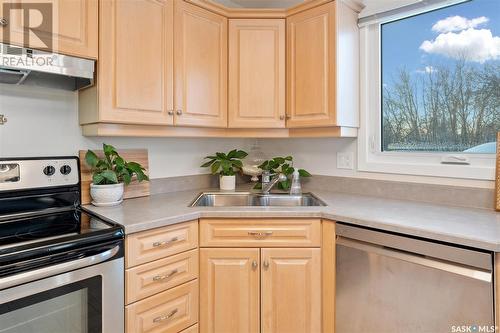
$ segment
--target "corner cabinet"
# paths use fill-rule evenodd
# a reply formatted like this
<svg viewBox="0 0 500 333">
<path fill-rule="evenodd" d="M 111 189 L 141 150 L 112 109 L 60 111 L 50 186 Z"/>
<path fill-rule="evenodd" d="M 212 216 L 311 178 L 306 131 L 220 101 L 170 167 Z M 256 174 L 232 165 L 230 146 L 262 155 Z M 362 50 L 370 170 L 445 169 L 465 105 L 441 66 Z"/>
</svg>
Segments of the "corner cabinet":
<svg viewBox="0 0 500 333">
<path fill-rule="evenodd" d="M 175 1 L 175 48 L 174 52 L 175 66 L 175 125 L 199 127 L 227 127 L 227 18 L 182 1 Z"/>
<path fill-rule="evenodd" d="M 52 43 L 52 51 L 57 53 L 93 59 L 97 59 L 98 55 L 98 0 L 46 0 L 42 1 L 22 0 L 0 0 L 0 18 L 5 19 L 0 27 L 0 42 L 23 46 L 23 42 L 29 40 L 29 44 L 25 47 L 44 50 L 47 46 L 41 38 L 33 38 L 34 34 L 43 38 L 50 38 Z M 24 11 L 30 11 L 30 19 L 37 21 L 30 24 L 30 28 L 26 34 L 23 16 Z M 51 19 L 46 16 L 46 10 L 50 10 L 54 24 L 39 24 L 38 15 L 42 15 L 41 19 L 49 23 Z M 3 12 L 4 4 L 14 8 L 7 13 Z M 9 40 L 7 40 L 7 29 L 9 29 Z"/>
<path fill-rule="evenodd" d="M 287 17 L 287 127 L 291 128 L 304 127 L 320 127 L 337 126 L 358 127 L 358 69 L 359 65 L 357 52 L 358 44 L 357 13 L 349 7 L 342 1 L 334 1 Z"/>
<path fill-rule="evenodd" d="M 229 25 L 229 128 L 285 128 L 285 19 L 231 19 Z"/>
</svg>

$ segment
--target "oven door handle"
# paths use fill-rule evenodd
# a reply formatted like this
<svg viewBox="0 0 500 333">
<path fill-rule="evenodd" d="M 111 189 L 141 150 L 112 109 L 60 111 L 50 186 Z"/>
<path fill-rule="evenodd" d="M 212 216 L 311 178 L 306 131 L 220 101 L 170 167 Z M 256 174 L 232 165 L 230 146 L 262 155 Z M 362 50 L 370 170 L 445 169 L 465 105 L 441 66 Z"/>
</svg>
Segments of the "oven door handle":
<svg viewBox="0 0 500 333">
<path fill-rule="evenodd" d="M 56 275 L 86 267 L 104 262 L 116 255 L 120 249 L 120 245 L 119 245 L 95 255 L 76 260 L 37 269 L 2 278 L 0 280 L 0 290 L 19 285 L 37 280 Z"/>
</svg>

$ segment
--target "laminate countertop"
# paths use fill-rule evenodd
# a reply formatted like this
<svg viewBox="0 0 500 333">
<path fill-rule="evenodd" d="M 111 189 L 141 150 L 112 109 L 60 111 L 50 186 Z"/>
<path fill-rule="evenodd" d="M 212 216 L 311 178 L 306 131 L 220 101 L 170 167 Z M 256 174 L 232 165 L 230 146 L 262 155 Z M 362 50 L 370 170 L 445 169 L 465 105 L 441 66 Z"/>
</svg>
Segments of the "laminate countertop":
<svg viewBox="0 0 500 333">
<path fill-rule="evenodd" d="M 490 210 L 446 206 L 410 201 L 406 201 L 323 191 L 311 191 L 326 203 L 326 207 L 189 207 L 189 205 L 201 191 L 197 190 L 186 191 L 152 195 L 148 197 L 125 200 L 120 206 L 110 207 L 98 207 L 87 205 L 83 208 L 102 218 L 123 225 L 126 234 L 133 233 L 201 218 L 251 218 L 260 217 L 264 218 L 283 217 L 293 218 L 308 217 L 322 218 L 404 234 L 497 252 L 500 252 L 500 213 Z"/>
</svg>

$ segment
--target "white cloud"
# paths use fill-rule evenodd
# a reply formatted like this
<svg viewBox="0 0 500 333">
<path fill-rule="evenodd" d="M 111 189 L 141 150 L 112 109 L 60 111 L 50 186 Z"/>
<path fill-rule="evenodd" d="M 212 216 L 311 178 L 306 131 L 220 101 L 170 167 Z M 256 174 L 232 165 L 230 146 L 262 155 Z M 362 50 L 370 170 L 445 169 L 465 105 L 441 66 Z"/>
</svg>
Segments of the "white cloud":
<svg viewBox="0 0 500 333">
<path fill-rule="evenodd" d="M 475 28 L 482 24 L 486 23 L 490 20 L 488 18 L 483 16 L 471 19 L 470 20 L 464 17 L 460 16 L 451 16 L 444 19 L 438 21 L 433 25 L 432 30 L 439 33 L 443 33 L 460 31 L 465 30 L 471 28 Z"/>
<path fill-rule="evenodd" d="M 431 74 L 437 72 L 438 70 L 432 66 L 425 66 L 425 68 L 423 69 L 417 69 L 416 72 L 420 74 Z"/>
<path fill-rule="evenodd" d="M 421 44 L 420 49 L 427 53 L 443 55 L 455 59 L 464 59 L 471 61 L 482 63 L 488 60 L 493 60 L 500 59 L 500 37 L 492 35 L 492 32 L 488 29 L 478 29 L 471 28 L 457 32 L 440 33 L 433 41 L 426 40 Z"/>
</svg>

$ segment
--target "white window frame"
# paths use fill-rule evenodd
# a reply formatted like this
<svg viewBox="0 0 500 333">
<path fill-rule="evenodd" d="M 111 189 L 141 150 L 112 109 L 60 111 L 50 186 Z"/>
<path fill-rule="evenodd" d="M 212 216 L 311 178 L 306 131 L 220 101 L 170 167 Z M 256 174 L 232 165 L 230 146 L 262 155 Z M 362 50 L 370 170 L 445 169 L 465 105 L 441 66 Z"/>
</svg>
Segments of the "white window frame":
<svg viewBox="0 0 500 333">
<path fill-rule="evenodd" d="M 381 120 L 382 116 L 381 97 L 381 24 L 414 15 L 415 11 L 396 18 L 392 17 L 386 21 L 367 24 L 360 27 L 360 128 L 358 140 L 358 167 L 359 171 L 387 173 L 457 178 L 487 180 L 493 180 L 495 173 L 495 154 L 477 154 L 426 152 L 385 152 L 381 150 Z M 461 160 L 466 159 L 469 165 L 449 164 L 442 164 L 444 157 L 448 160 Z M 432 9 L 426 8 L 418 12 L 424 13 Z"/>
</svg>

